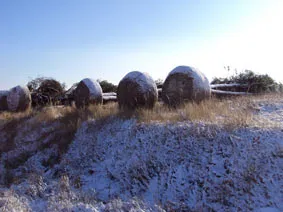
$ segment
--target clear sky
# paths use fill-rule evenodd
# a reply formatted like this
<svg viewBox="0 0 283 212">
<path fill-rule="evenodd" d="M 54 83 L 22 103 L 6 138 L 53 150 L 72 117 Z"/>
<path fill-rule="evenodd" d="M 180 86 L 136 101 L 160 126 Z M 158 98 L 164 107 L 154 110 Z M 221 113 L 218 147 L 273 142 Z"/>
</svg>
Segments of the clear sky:
<svg viewBox="0 0 283 212">
<path fill-rule="evenodd" d="M 136 70 L 147 72 L 155 79 L 164 79 L 173 68 L 179 65 L 190 65 L 199 68 L 210 80 L 215 76 L 221 77 L 227 76 L 227 72 L 223 67 L 228 65 L 239 70 L 250 69 L 258 73 L 269 74 L 278 81 L 283 82 L 283 41 L 283 1 L 267 0 L 263 1 L 259 0 L 160 0 L 27 0 L 0 0 L 0 89 L 8 89 L 19 84 L 26 84 L 29 80 L 39 76 L 52 77 L 70 86 L 86 77 L 97 79 L 105 79 L 116 84 L 129 72 Z"/>
</svg>

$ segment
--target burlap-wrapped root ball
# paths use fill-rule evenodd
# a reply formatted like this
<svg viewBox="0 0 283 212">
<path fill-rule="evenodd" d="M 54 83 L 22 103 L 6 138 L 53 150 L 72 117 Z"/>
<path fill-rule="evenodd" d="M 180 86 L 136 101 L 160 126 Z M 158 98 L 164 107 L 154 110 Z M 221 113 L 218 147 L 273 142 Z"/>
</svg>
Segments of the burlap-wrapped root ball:
<svg viewBox="0 0 283 212">
<path fill-rule="evenodd" d="M 31 95 L 29 89 L 25 86 L 17 86 L 9 90 L 7 97 L 7 102 L 8 110 L 14 112 L 18 112 L 27 110 L 31 105 Z"/>
<path fill-rule="evenodd" d="M 178 66 L 170 72 L 165 81 L 163 85 L 162 94 L 162 98 L 163 102 L 170 106 L 176 107 L 181 105 L 187 101 L 193 101 L 198 103 L 203 100 L 210 98 L 211 93 L 209 81 L 208 80 L 203 73 L 202 73 L 195 68 L 187 66 Z"/>
<path fill-rule="evenodd" d="M 81 80 L 77 86 L 77 87 L 74 92 L 74 96 L 75 104 L 77 108 L 82 108 L 87 106 L 90 104 L 102 104 L 103 99 L 102 98 L 102 89 L 99 83 L 89 78 L 84 78 L 86 79 Z"/>
<path fill-rule="evenodd" d="M 135 71 L 128 73 L 119 83 L 117 90 L 117 96 L 118 102 L 120 109 L 130 109 L 132 110 L 138 108 L 146 108 L 150 109 L 153 108 L 158 98 L 158 93 L 156 84 L 152 78 L 152 77 L 147 74 L 148 73 L 143 73 L 138 71 Z"/>
<path fill-rule="evenodd" d="M 4 111 L 8 109 L 7 100 L 8 91 L 0 91 L 0 111 Z"/>
</svg>

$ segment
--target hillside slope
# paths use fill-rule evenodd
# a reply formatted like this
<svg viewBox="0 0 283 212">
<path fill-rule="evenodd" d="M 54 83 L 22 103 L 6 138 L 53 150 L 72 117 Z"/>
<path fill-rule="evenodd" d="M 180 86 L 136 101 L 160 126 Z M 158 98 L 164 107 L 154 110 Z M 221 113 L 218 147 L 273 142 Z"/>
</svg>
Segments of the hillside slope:
<svg viewBox="0 0 283 212">
<path fill-rule="evenodd" d="M 58 142 L 62 137 L 66 137 L 69 132 L 62 125 L 62 121 L 46 122 L 34 124 L 35 118 L 31 117 L 24 120 L 17 126 L 17 130 L 14 134 L 9 136 L 10 131 L 2 127 L 0 135 L 2 147 L 0 173 L 1 184 L 0 191 L 0 209 L 6 211 L 150 211 L 257 211 L 271 209 L 275 211 L 283 211 L 283 100 L 277 99 L 272 101 L 264 99 L 253 99 L 252 119 L 248 125 L 231 128 L 219 122 L 215 123 L 201 120 L 191 121 L 187 120 L 175 122 L 141 122 L 134 118 L 124 119 L 117 116 L 110 116 L 102 120 L 90 120 L 83 123 L 68 143 L 63 143 L 67 148 L 63 150 L 62 143 Z M 8 145 L 12 136 L 14 145 Z"/>
</svg>

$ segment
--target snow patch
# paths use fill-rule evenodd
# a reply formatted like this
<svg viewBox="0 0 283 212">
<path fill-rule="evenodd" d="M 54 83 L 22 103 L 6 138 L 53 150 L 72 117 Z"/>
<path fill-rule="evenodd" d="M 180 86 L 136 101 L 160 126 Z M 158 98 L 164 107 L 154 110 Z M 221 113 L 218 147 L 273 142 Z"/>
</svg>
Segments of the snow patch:
<svg viewBox="0 0 283 212">
<path fill-rule="evenodd" d="M 280 158 L 272 156 L 276 150 L 277 140 L 283 137 L 282 132 L 274 130 L 240 129 L 231 134 L 224 131 L 216 131 L 213 136 L 204 133 L 212 130 L 203 130 L 210 127 L 206 125 L 193 125 L 189 122 L 173 124 L 156 124 L 148 125 L 138 124 L 134 121 L 113 120 L 104 126 L 102 130 L 95 130 L 95 122 L 90 122 L 81 128 L 65 159 L 68 163 L 61 163 L 71 176 L 79 176 L 83 183 L 82 189 L 85 191 L 91 188 L 95 190 L 98 199 L 106 202 L 117 196 L 124 201 L 136 195 L 150 205 L 159 202 L 164 206 L 170 203 L 174 203 L 173 207 L 178 208 L 183 207 L 180 203 L 184 204 L 188 210 L 193 210 L 201 202 L 205 207 L 218 211 L 240 209 L 245 210 L 259 206 L 264 206 L 268 202 L 275 206 L 279 207 L 282 202 L 283 194 L 280 188 L 283 184 L 283 175 L 280 173 L 283 167 Z M 198 130 L 198 126 L 202 129 L 199 135 Z"/>
</svg>

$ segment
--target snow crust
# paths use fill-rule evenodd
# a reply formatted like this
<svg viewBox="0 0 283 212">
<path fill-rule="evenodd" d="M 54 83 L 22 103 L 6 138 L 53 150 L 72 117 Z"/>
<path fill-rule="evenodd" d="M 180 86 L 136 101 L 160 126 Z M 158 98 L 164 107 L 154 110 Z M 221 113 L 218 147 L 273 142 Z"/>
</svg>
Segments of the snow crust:
<svg viewBox="0 0 283 212">
<path fill-rule="evenodd" d="M 222 94 L 233 95 L 253 95 L 250 93 L 244 92 L 240 92 L 226 91 L 219 90 L 211 89 L 211 92 L 214 93 Z"/>
<path fill-rule="evenodd" d="M 110 92 L 106 93 L 103 93 L 103 96 L 116 96 L 118 95 L 114 92 Z"/>
<path fill-rule="evenodd" d="M 27 161 L 9 172 L 18 178 L 18 182 L 13 184 L 8 189 L 1 180 L 0 187 L 0 210 L 9 211 L 140 211 L 167 211 L 171 209 L 187 211 L 283 211 L 283 114 L 283 100 L 276 102 L 254 102 L 259 109 L 254 115 L 255 125 L 229 131 L 218 124 L 185 121 L 177 123 L 139 123 L 134 119 L 121 119 L 113 117 L 108 118 L 103 124 L 94 120 L 83 123 L 66 153 L 62 155 L 59 163 L 49 167 L 46 162 L 59 155 L 56 143 L 52 145 L 54 138 L 53 133 L 60 129 L 58 122 L 50 124 L 44 123 L 34 130 L 34 120 L 30 119 L 17 128 L 17 133 L 15 137 L 15 149 L 1 154 L 0 159 L 0 179 L 4 177 L 6 171 L 5 164 L 7 160 L 11 160 L 33 150 Z M 0 143 L 5 139 L 4 132 L 0 129 Z M 42 144 L 46 144 L 47 148 L 42 148 Z M 277 125 L 270 125 L 273 121 Z"/>
<path fill-rule="evenodd" d="M 248 84 L 240 84 L 236 83 L 233 83 L 229 84 L 211 84 L 210 87 L 212 88 L 216 88 L 227 87 L 225 88 L 230 87 L 248 87 Z"/>
<path fill-rule="evenodd" d="M 109 100 L 113 100 L 113 101 L 117 100 L 117 96 L 103 96 L 103 100 L 107 100 L 105 101 Z"/>
<path fill-rule="evenodd" d="M 95 80 L 88 78 L 83 79 L 82 81 L 88 88 L 90 92 L 90 96 L 92 97 L 96 97 L 101 96 L 102 92 L 102 89 L 100 85 L 97 81 L 93 81 Z"/>
<path fill-rule="evenodd" d="M 157 92 L 157 88 L 155 83 L 153 79 L 148 73 L 136 71 L 132 71 L 134 72 L 130 72 L 121 80 L 123 81 L 128 79 L 137 83 L 140 87 L 141 92 L 147 92 L 150 88 L 150 90 L 153 89 Z"/>
<path fill-rule="evenodd" d="M 71 147 L 66 159 L 70 165 L 64 164 L 71 175 L 76 176 L 83 172 L 77 170 L 85 170 L 80 176 L 84 183 L 83 187 L 84 191 L 92 187 L 96 192 L 97 198 L 104 202 L 118 195 L 123 201 L 133 196 L 137 196 L 150 204 L 160 202 L 165 205 L 172 201 L 178 209 L 181 200 L 192 211 L 199 204 L 206 208 L 211 208 L 217 211 L 222 210 L 235 210 L 240 206 L 244 210 L 250 207 L 264 206 L 265 199 L 264 190 L 270 195 L 269 201 L 273 202 L 278 208 L 282 202 L 283 195 L 281 189 L 283 177 L 281 159 L 271 159 L 276 152 L 277 140 L 281 140 L 282 132 L 278 131 L 265 131 L 253 129 L 241 129 L 231 134 L 221 131 L 213 126 L 206 126 L 201 123 L 194 126 L 190 123 L 181 123 L 174 125 L 157 124 L 150 126 L 136 124 L 134 120 L 124 121 L 118 120 L 105 127 L 102 131 L 95 131 L 95 122 L 87 124 L 78 132 L 77 137 Z M 87 170 L 93 170 L 95 174 L 88 174 Z M 259 143 L 256 141 L 260 137 Z M 249 190 L 248 194 L 244 190 Z"/>
</svg>

